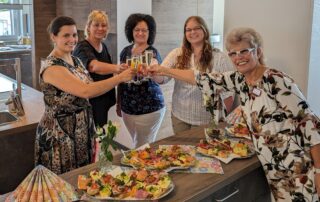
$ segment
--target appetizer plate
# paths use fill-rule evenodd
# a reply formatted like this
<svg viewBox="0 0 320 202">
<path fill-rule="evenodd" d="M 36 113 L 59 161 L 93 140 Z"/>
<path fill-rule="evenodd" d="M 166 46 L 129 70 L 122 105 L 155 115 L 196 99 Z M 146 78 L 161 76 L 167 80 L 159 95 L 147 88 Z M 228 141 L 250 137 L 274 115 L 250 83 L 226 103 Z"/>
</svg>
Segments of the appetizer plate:
<svg viewBox="0 0 320 202">
<path fill-rule="evenodd" d="M 123 152 L 123 155 L 121 159 L 121 164 L 133 167 L 134 168 L 143 168 L 153 170 L 164 170 L 167 172 L 177 169 L 187 169 L 195 165 L 196 161 L 195 154 L 195 150 L 193 146 L 191 150 L 186 150 L 187 147 L 189 149 L 190 146 L 182 145 L 160 145 L 158 149 L 150 148 L 146 148 L 138 150 L 130 150 Z M 193 152 L 190 151 L 193 150 Z"/>
<path fill-rule="evenodd" d="M 243 138 L 251 140 L 251 139 L 248 128 L 247 127 L 244 123 L 236 123 L 232 126 L 228 127 L 225 128 L 226 132 L 226 135 L 232 137 Z"/>
<path fill-rule="evenodd" d="M 234 159 L 243 159 L 252 157 L 255 153 L 252 142 L 246 140 L 242 140 L 231 138 L 227 138 L 229 139 L 217 140 L 213 140 L 211 139 L 207 141 L 203 140 L 197 145 L 197 153 L 199 153 L 205 156 L 212 157 L 216 158 L 223 162 L 227 164 L 228 163 Z"/>
<path fill-rule="evenodd" d="M 78 190 L 84 190 L 85 194 L 93 201 L 98 200 L 106 201 L 110 200 L 125 201 L 158 200 L 166 196 L 174 189 L 174 185 L 172 181 L 167 172 L 161 171 L 152 171 L 143 169 L 137 170 L 124 170 L 126 171 L 120 170 L 108 172 L 104 172 L 96 170 L 91 171 L 88 175 L 78 175 Z"/>
</svg>

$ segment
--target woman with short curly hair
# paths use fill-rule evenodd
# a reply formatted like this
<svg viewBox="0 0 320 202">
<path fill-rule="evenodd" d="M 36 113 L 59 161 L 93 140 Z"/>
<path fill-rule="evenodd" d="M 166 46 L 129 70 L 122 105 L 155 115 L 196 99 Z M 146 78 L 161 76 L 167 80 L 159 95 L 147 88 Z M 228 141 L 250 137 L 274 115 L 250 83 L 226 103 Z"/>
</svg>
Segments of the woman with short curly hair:
<svg viewBox="0 0 320 202">
<path fill-rule="evenodd" d="M 122 116 L 125 124 L 133 140 L 134 147 L 137 147 L 146 143 L 154 142 L 164 116 L 166 108 L 165 109 L 164 98 L 156 77 L 152 77 L 147 79 L 146 78 L 142 80 L 141 84 L 129 83 L 123 83 L 118 86 L 117 107 L 117 112 L 118 116 Z M 156 23 L 152 16 L 146 14 L 136 13 L 129 16 L 126 22 L 125 29 L 125 33 L 128 40 L 131 44 L 123 49 L 120 54 L 120 62 L 125 63 L 127 58 L 143 54 L 147 51 L 152 51 L 154 59 L 157 63 L 161 63 L 161 57 L 157 49 L 152 46 L 154 42 L 156 34 Z"/>
</svg>

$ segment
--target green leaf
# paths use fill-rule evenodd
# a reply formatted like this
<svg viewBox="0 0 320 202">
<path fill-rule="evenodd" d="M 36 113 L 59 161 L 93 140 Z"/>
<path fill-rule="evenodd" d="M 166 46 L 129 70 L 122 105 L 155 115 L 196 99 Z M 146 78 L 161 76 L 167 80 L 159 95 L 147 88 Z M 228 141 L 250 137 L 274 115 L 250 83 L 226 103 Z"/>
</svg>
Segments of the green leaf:
<svg viewBox="0 0 320 202">
<path fill-rule="evenodd" d="M 111 151 L 107 151 L 106 154 L 106 158 L 110 161 L 114 160 L 113 159 L 113 155 Z"/>
</svg>

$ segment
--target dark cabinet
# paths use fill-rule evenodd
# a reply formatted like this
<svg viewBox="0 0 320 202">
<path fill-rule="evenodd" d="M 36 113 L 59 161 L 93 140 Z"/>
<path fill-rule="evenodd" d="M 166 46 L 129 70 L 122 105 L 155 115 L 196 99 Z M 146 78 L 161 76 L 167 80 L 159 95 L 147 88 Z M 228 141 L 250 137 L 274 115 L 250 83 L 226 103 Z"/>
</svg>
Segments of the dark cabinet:
<svg viewBox="0 0 320 202">
<path fill-rule="evenodd" d="M 0 53 L 0 58 L 3 59 L 20 58 L 21 71 L 21 75 L 22 83 L 27 85 L 31 87 L 33 87 L 32 80 L 32 61 L 31 50 L 27 50 L 23 51 L 16 51 L 4 52 Z M 16 76 L 15 71 L 12 65 L 15 62 L 11 61 L 4 61 L 6 62 L 1 62 L 0 70 L 0 74 L 1 73 L 13 79 L 16 79 Z"/>
<path fill-rule="evenodd" d="M 238 202 L 242 201 L 249 202 L 271 202 L 271 195 L 270 191 L 264 172 L 261 167 L 260 167 L 244 176 L 230 184 L 222 188 L 214 193 L 208 198 L 201 201 L 202 202 Z"/>
</svg>

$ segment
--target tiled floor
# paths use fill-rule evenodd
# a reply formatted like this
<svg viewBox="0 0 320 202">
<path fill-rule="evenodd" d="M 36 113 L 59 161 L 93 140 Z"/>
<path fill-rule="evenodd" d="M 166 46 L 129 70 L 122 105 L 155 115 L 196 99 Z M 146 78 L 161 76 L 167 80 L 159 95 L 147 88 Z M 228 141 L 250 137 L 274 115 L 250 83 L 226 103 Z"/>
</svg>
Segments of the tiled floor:
<svg viewBox="0 0 320 202">
<path fill-rule="evenodd" d="M 167 109 L 164 119 L 158 134 L 157 139 L 162 139 L 169 136 L 173 135 L 173 133 L 171 123 L 171 105 L 173 86 L 174 83 L 173 80 L 168 83 L 161 86 L 165 99 L 165 101 Z M 119 122 L 121 126 L 120 129 L 119 133 L 116 138 L 116 142 L 117 141 L 127 147 L 132 148 L 132 140 L 121 118 L 117 116 L 115 110 L 115 106 L 110 109 L 109 114 L 109 118 L 110 120 Z"/>
</svg>

